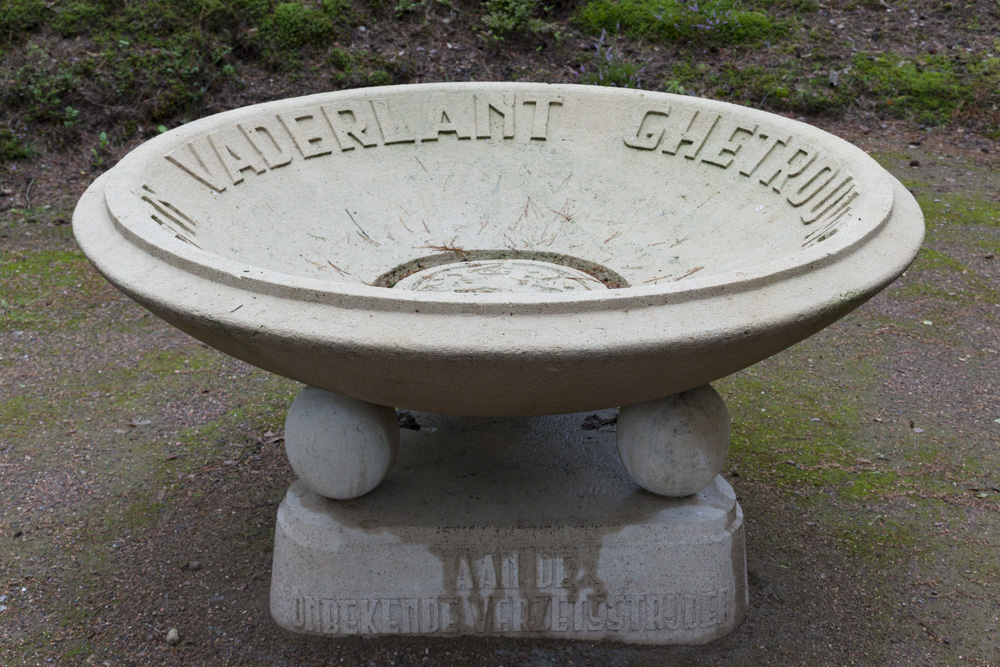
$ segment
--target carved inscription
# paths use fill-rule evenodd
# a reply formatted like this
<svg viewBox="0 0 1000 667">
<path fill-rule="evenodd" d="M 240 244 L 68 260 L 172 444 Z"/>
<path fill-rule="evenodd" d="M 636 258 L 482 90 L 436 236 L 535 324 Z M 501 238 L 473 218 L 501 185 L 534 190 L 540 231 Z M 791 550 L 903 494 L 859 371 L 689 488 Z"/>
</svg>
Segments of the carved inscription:
<svg viewBox="0 0 1000 667">
<path fill-rule="evenodd" d="M 715 112 L 689 108 L 673 109 L 667 105 L 640 110 L 624 137 L 624 143 L 632 149 L 654 151 L 712 165 L 722 169 L 735 169 L 743 177 L 756 179 L 758 183 L 782 195 L 789 205 L 800 210 L 800 219 L 804 225 L 817 225 L 806 238 L 805 247 L 830 236 L 849 217 L 852 204 L 860 195 L 856 181 L 836 163 L 814 146 L 796 141 L 793 136 L 780 134 L 752 123 L 732 119 Z"/>
<path fill-rule="evenodd" d="M 339 153 L 396 144 L 437 142 L 448 137 L 463 141 L 487 140 L 500 141 L 520 137 L 530 141 L 548 140 L 555 110 L 563 105 L 561 96 L 540 92 L 520 94 L 485 93 L 431 96 L 421 112 L 402 113 L 388 98 L 374 98 L 317 105 L 237 124 L 194 139 L 166 154 L 165 159 L 197 182 L 219 193 L 242 182 L 250 175 L 260 175 L 289 164 L 296 159 L 306 160 Z"/>
<path fill-rule="evenodd" d="M 294 599 L 294 625 L 303 631 L 335 635 L 364 634 L 530 634 L 611 632 L 621 634 L 707 628 L 728 622 L 735 597 L 729 588 L 696 593 L 599 594 L 592 591 L 576 591 L 571 586 L 575 568 L 574 557 L 568 554 L 488 554 L 478 557 L 462 554 L 456 557 L 456 577 L 453 596 L 418 598 L 318 598 L 301 596 Z M 528 558 L 530 567 L 524 568 L 523 558 Z"/>
<path fill-rule="evenodd" d="M 151 206 L 153 212 L 149 215 L 156 223 L 180 240 L 195 246 L 199 247 L 190 237 L 195 236 L 198 223 L 172 203 L 166 200 L 156 193 L 148 183 L 141 186 L 142 192 L 141 199 Z"/>
</svg>

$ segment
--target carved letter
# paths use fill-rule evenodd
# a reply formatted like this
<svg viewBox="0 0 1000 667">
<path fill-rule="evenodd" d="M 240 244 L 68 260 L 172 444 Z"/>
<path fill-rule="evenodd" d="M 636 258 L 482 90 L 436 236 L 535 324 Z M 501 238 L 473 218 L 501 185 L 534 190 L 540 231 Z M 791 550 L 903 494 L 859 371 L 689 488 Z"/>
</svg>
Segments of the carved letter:
<svg viewBox="0 0 1000 667">
<path fill-rule="evenodd" d="M 478 587 L 480 590 L 489 589 L 495 589 L 497 585 L 497 580 L 494 560 L 492 554 L 486 554 L 479 562 L 478 574 L 479 576 Z"/>
<path fill-rule="evenodd" d="M 622 616 L 622 611 L 623 599 L 619 596 L 608 600 L 606 605 L 607 609 L 608 629 L 612 631 L 620 631 L 624 626 L 624 622 Z"/>
<path fill-rule="evenodd" d="M 419 616 L 418 599 L 401 599 L 401 629 L 403 633 L 419 633 Z"/>
<path fill-rule="evenodd" d="M 166 159 L 193 177 L 199 182 L 218 192 L 224 191 L 228 184 L 224 167 L 218 161 L 212 148 L 205 137 L 191 141 L 183 147 L 173 150 L 164 157 Z"/>
<path fill-rule="evenodd" d="M 287 145 L 286 140 L 287 133 L 282 130 L 276 118 L 268 118 L 239 124 L 239 128 L 249 142 L 263 158 L 269 168 L 273 169 L 289 164 L 292 158 L 291 147 Z"/>
<path fill-rule="evenodd" d="M 607 617 L 607 605 L 606 600 L 602 595 L 597 597 L 587 598 L 587 609 L 586 630 L 591 632 L 604 630 Z M 596 615 L 595 612 L 595 604 L 596 606 Z"/>
<path fill-rule="evenodd" d="M 379 128 L 383 137 L 384 144 L 411 143 L 416 140 L 411 131 L 406 125 L 400 126 L 397 121 L 390 114 L 387 102 L 383 99 L 374 99 L 370 101 Z"/>
<path fill-rule="evenodd" d="M 358 632 L 357 601 L 353 600 L 338 600 L 338 607 L 339 617 L 341 624 L 341 631 L 345 634 L 354 634 Z"/>
<path fill-rule="evenodd" d="M 457 590 L 472 590 L 474 587 L 474 583 L 472 577 L 471 568 L 467 557 L 463 555 L 458 558 L 458 571 L 456 585 Z"/>
<path fill-rule="evenodd" d="M 562 105 L 562 97 L 557 95 L 550 95 L 540 93 L 536 94 L 530 94 L 522 99 L 522 105 L 534 105 L 534 113 L 532 121 L 531 139 L 544 140 L 547 138 L 547 130 L 550 114 L 550 107 L 553 105 Z"/>
<path fill-rule="evenodd" d="M 859 195 L 854 189 L 853 176 L 846 176 L 843 180 L 826 194 L 826 196 L 816 203 L 808 213 L 803 213 L 801 219 L 804 224 L 812 224 L 826 214 L 846 197 L 850 195 L 847 204 Z"/>
<path fill-rule="evenodd" d="M 261 155 L 243 134 L 232 128 L 228 128 L 209 135 L 208 139 L 220 161 L 226 169 L 233 184 L 238 184 L 244 180 L 243 172 L 249 170 L 259 174 L 267 170 L 266 164 Z"/>
<path fill-rule="evenodd" d="M 478 93 L 475 97 L 476 127 L 476 137 L 482 139 L 490 139 L 493 135 L 492 118 L 494 114 L 500 118 L 502 124 L 500 136 L 504 138 L 512 138 L 514 134 L 515 96 L 511 94 L 492 95 Z"/>
<path fill-rule="evenodd" d="M 518 560 L 518 554 L 510 554 L 502 557 L 501 566 L 501 586 L 505 589 L 519 589 L 519 583 Z"/>
<path fill-rule="evenodd" d="M 441 626 L 441 615 L 438 601 L 434 599 L 421 599 L 420 627 L 421 632 L 426 634 L 437 632 Z"/>
<path fill-rule="evenodd" d="M 492 603 L 492 596 L 484 596 L 480 604 L 476 604 L 474 600 L 464 600 L 464 606 L 466 610 L 465 617 L 472 620 L 470 626 L 474 628 L 476 632 L 485 633 L 492 625 L 494 607 Z"/>
<path fill-rule="evenodd" d="M 625 133 L 624 143 L 630 147 L 643 150 L 655 150 L 662 140 L 665 130 L 662 120 L 668 117 L 670 113 L 670 107 L 661 110 L 654 109 L 642 112 L 637 121 L 635 133 Z"/>
<path fill-rule="evenodd" d="M 775 182 L 778 177 L 784 170 L 786 175 L 783 183 L 780 187 L 776 184 L 771 187 L 774 191 L 780 193 L 782 188 L 787 184 L 789 180 L 800 174 L 812 164 L 816 160 L 817 155 L 812 149 L 806 148 L 799 148 L 794 151 L 789 159 L 774 170 L 768 178 L 761 177 L 760 182 L 765 185 L 769 185 Z"/>
<path fill-rule="evenodd" d="M 186 236 L 189 235 L 194 236 L 197 223 L 171 203 L 163 199 L 147 184 L 142 184 L 142 190 L 146 193 L 141 196 L 142 200 L 150 204 L 158 214 L 150 214 L 151 218 L 161 226 L 174 234 L 176 238 L 199 247 Z M 173 228 L 178 226 L 180 230 Z"/>
<path fill-rule="evenodd" d="M 720 114 L 707 113 L 703 115 L 700 110 L 695 110 L 693 115 L 685 130 L 678 135 L 666 140 L 662 151 L 668 154 L 675 155 L 685 146 L 689 147 L 684 153 L 684 157 L 692 160 L 696 158 L 721 118 Z"/>
<path fill-rule="evenodd" d="M 741 175 L 749 177 L 762 165 L 770 158 L 778 146 L 785 147 L 791 142 L 791 136 L 784 138 L 776 137 L 772 137 L 766 134 L 757 134 L 758 138 L 764 141 L 764 146 L 761 150 L 758 158 L 751 168 L 747 169 L 745 167 L 740 169 Z"/>
<path fill-rule="evenodd" d="M 552 559 L 539 553 L 537 556 L 536 579 L 536 588 L 543 588 L 551 587 L 553 584 L 554 569 Z"/>
<path fill-rule="evenodd" d="M 382 616 L 381 628 L 383 633 L 399 633 L 401 616 L 400 611 L 400 604 L 398 599 L 384 599 L 381 604 Z"/>
<path fill-rule="evenodd" d="M 369 125 L 364 117 L 361 106 L 351 103 L 343 103 L 339 106 L 323 105 L 321 109 L 335 135 L 342 152 L 355 149 L 355 143 L 364 147 L 372 147 L 377 145 L 377 140 L 370 136 L 368 132 Z"/>
<path fill-rule="evenodd" d="M 458 606 L 459 602 L 458 599 L 452 598 L 439 600 L 441 615 L 441 621 L 443 632 L 448 633 L 456 633 L 460 631 Z"/>
<path fill-rule="evenodd" d="M 328 127 L 316 114 L 308 112 L 300 112 L 289 114 L 279 114 L 278 117 L 302 155 L 307 159 L 332 153 L 335 140 Z"/>
<path fill-rule="evenodd" d="M 680 610 L 678 604 L 678 596 L 674 594 L 664 596 L 664 599 L 661 599 L 661 610 L 660 617 L 666 629 L 675 630 L 680 627 Z"/>
<path fill-rule="evenodd" d="M 474 120 L 470 117 L 469 110 L 452 99 L 441 97 L 434 97 L 429 112 L 427 129 L 423 136 L 421 141 L 437 141 L 440 134 L 454 134 L 460 139 L 472 139 Z"/>
<path fill-rule="evenodd" d="M 735 157 L 742 147 L 743 143 L 735 141 L 738 135 L 745 134 L 752 137 L 756 132 L 759 126 L 755 125 L 750 128 L 741 126 L 737 126 L 731 134 L 728 140 L 721 144 L 712 146 L 708 152 L 708 156 L 702 159 L 703 162 L 724 168 L 728 168 L 733 162 Z"/>
<path fill-rule="evenodd" d="M 321 610 L 321 631 L 325 634 L 337 634 L 339 630 L 338 624 L 337 605 L 335 600 L 325 599 L 320 600 Z"/>
</svg>

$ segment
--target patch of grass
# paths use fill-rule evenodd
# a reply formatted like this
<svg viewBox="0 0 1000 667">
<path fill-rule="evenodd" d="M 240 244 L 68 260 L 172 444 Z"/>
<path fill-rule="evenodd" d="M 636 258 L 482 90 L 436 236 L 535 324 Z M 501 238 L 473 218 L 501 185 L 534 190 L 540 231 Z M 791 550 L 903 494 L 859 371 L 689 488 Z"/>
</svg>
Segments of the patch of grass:
<svg viewBox="0 0 1000 667">
<path fill-rule="evenodd" d="M 676 65 L 668 80 L 686 79 L 692 83 L 699 81 L 706 94 L 712 97 L 729 100 L 759 108 L 763 107 L 805 114 L 840 116 L 849 102 L 850 96 L 845 90 L 830 86 L 827 76 L 805 69 L 798 61 L 791 61 L 778 67 L 751 66 L 740 68 L 726 63 L 716 70 L 702 69 L 696 64 Z"/>
<path fill-rule="evenodd" d="M 22 40 L 26 34 L 42 25 L 48 10 L 47 3 L 42 0 L 5 0 L 3 6 L 0 10 L 0 52 L 7 47 Z"/>
<path fill-rule="evenodd" d="M 503 41 L 505 37 L 516 34 L 542 34 L 554 31 L 554 26 L 537 16 L 543 9 L 537 0 L 485 0 L 482 7 L 485 11 L 482 21 L 485 27 L 484 32 L 488 39 L 495 42 Z"/>
<path fill-rule="evenodd" d="M 59 62 L 38 46 L 30 44 L 25 55 L 26 63 L 14 72 L 9 87 L 2 100 L 12 108 L 21 110 L 27 120 L 42 123 L 72 127 L 77 120 L 78 112 L 69 105 L 78 89 L 80 82 L 77 64 Z"/>
<path fill-rule="evenodd" d="M 89 114 L 100 115 L 125 126 L 115 134 L 126 139 L 134 135 L 139 126 L 193 118 L 201 114 L 207 97 L 225 82 L 235 80 L 238 66 L 248 62 L 279 73 L 300 70 L 305 59 L 332 49 L 353 17 L 348 0 L 294 1 L 258 0 L 155 0 L 139 3 L 122 3 L 109 0 L 76 0 L 58 3 L 39 3 L 45 12 L 0 13 L 0 21 L 27 23 L 39 29 L 47 26 L 65 38 L 87 40 L 77 57 L 56 59 L 49 56 L 47 42 L 31 43 L 16 63 L 10 85 L 3 95 L 3 102 L 32 122 L 59 128 L 90 127 Z M 34 0 L 15 0 L 16 7 L 35 7 Z M 385 82 L 390 78 L 373 74 L 371 83 Z M 363 61 L 368 57 L 360 50 L 350 58 Z"/>
<path fill-rule="evenodd" d="M 350 51 L 333 46 L 326 59 L 327 68 L 324 73 L 328 74 L 331 86 L 335 88 L 351 88 L 356 87 L 390 85 L 396 82 L 397 68 L 395 64 L 379 54 L 371 52 Z"/>
<path fill-rule="evenodd" d="M 700 3 L 696 0 L 591 0 L 577 13 L 577 21 L 583 29 L 593 34 L 620 29 L 625 34 L 636 39 L 646 39 L 662 43 L 685 42 L 716 46 L 729 45 L 749 45 L 780 37 L 787 33 L 787 27 L 766 13 L 752 10 L 743 10 L 735 0 L 706 0 Z"/>
<path fill-rule="evenodd" d="M 104 53 L 110 75 L 106 85 L 114 88 L 103 93 L 138 112 L 141 119 L 153 123 L 179 116 L 190 116 L 196 114 L 207 94 L 225 76 L 224 65 L 228 52 L 226 47 L 213 43 L 197 33 L 185 33 L 164 41 L 156 46 L 120 40 L 107 48 Z M 153 88 L 158 90 L 157 95 L 150 97 L 148 93 Z"/>
</svg>

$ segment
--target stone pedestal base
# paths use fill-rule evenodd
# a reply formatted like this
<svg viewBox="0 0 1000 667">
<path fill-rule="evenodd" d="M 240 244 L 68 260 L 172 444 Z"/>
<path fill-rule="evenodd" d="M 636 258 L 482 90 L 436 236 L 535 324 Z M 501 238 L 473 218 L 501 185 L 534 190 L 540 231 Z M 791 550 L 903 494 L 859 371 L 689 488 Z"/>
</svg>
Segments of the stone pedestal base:
<svg viewBox="0 0 1000 667">
<path fill-rule="evenodd" d="M 270 609 L 278 624 L 292 631 L 336 636 L 394 634 L 541 637 L 657 644 L 700 644 L 726 635 L 742 621 L 747 608 L 743 515 L 730 486 L 719 476 L 703 491 L 685 498 L 664 498 L 642 490 L 627 476 L 616 454 L 613 431 L 606 424 L 616 413 L 606 410 L 594 418 L 584 414 L 524 419 L 467 419 L 415 414 L 421 430 L 403 430 L 396 466 L 378 489 L 357 500 L 335 501 L 318 496 L 296 481 L 278 511 Z"/>
</svg>

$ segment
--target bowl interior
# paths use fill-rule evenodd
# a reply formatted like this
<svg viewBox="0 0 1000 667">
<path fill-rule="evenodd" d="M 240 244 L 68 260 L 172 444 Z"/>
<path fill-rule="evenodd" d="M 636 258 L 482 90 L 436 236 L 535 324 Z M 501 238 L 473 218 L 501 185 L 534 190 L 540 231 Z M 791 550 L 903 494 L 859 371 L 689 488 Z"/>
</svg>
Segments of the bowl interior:
<svg viewBox="0 0 1000 667">
<path fill-rule="evenodd" d="M 283 101 L 208 118 L 151 142 L 142 158 L 123 162 L 131 171 L 108 186 L 107 201 L 116 221 L 163 250 L 195 261 L 249 267 L 327 283 L 452 293 L 594 291 L 668 285 L 681 281 L 806 263 L 817 256 L 844 251 L 882 223 L 891 208 L 891 190 L 858 149 L 802 124 L 746 109 L 684 97 L 577 87 L 483 85 L 469 88 L 434 86 L 359 91 Z"/>
</svg>

